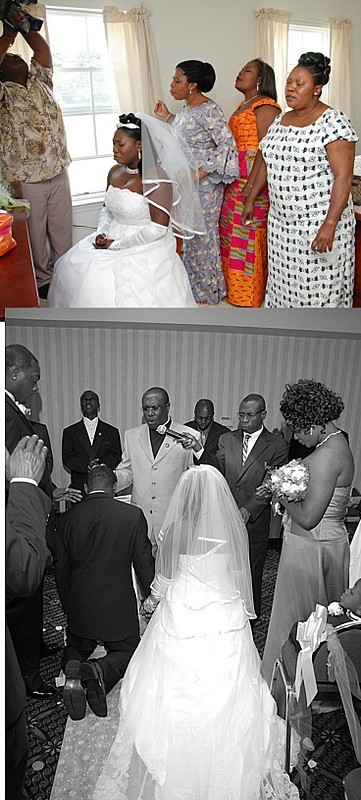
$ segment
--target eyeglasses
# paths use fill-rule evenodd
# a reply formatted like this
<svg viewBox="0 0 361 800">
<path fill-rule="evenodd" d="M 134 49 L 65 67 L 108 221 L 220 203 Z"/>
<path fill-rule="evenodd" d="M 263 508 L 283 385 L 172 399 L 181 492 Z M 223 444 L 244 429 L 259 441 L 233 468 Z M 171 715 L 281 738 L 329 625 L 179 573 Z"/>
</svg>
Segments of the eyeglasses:
<svg viewBox="0 0 361 800">
<path fill-rule="evenodd" d="M 238 412 L 237 415 L 240 419 L 245 418 L 251 418 L 251 419 L 257 416 L 265 411 L 265 409 L 263 409 L 255 413 L 252 413 Z"/>
<path fill-rule="evenodd" d="M 165 404 L 162 405 L 152 406 L 151 405 L 147 406 L 142 406 L 141 409 L 144 412 L 149 412 L 151 411 L 158 412 L 160 409 L 165 407 Z"/>
</svg>

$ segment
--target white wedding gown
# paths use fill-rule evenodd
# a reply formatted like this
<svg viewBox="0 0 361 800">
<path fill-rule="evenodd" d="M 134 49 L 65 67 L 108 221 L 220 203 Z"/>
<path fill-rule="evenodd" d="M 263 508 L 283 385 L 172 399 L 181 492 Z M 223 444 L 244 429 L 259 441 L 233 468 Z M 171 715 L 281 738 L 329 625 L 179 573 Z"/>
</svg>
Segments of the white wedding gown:
<svg viewBox="0 0 361 800">
<path fill-rule="evenodd" d="M 117 707 L 118 687 L 108 697 L 108 718 L 100 719 L 89 713 L 81 722 L 68 721 L 51 800 L 182 800 L 286 800 L 299 797 L 298 791 L 283 771 L 284 745 L 284 722 L 277 717 L 275 703 L 260 673 L 260 660 L 256 650 L 242 599 L 233 597 L 230 591 L 225 602 L 225 590 L 228 578 L 227 557 L 218 554 L 194 560 L 196 576 L 192 576 L 183 569 L 181 555 L 179 573 L 171 582 L 165 598 L 160 602 L 128 667 L 120 693 L 120 717 Z M 202 570 L 206 561 L 207 582 L 211 576 L 212 586 L 202 581 Z"/>
<path fill-rule="evenodd" d="M 176 251 L 176 240 L 170 227 L 165 236 L 150 243 L 117 250 L 99 250 L 94 248 L 95 232 L 75 245 L 56 261 L 47 300 L 47 307 L 196 307 L 185 268 Z M 114 216 L 108 235 L 110 239 L 123 240 L 136 233 L 150 222 L 149 206 L 143 195 L 124 189 L 109 186 L 105 198 L 105 206 Z"/>
</svg>

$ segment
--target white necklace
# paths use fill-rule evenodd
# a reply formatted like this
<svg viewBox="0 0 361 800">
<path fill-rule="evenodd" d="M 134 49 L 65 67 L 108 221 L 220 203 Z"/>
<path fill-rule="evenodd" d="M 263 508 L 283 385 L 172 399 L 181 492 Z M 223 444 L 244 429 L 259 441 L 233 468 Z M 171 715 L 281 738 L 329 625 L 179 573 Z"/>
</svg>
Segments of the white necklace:
<svg viewBox="0 0 361 800">
<path fill-rule="evenodd" d="M 330 438 L 343 432 L 341 430 L 337 430 L 337 431 L 331 433 L 323 440 L 316 445 L 316 449 L 325 443 Z"/>
<path fill-rule="evenodd" d="M 258 93 L 247 100 L 246 99 L 243 103 L 243 105 L 249 103 L 254 99 L 260 96 L 260 95 L 259 91 Z"/>
<path fill-rule="evenodd" d="M 134 169 L 132 169 L 129 167 L 125 165 L 125 171 L 129 174 L 139 174 L 139 172 L 138 168 Z"/>
</svg>

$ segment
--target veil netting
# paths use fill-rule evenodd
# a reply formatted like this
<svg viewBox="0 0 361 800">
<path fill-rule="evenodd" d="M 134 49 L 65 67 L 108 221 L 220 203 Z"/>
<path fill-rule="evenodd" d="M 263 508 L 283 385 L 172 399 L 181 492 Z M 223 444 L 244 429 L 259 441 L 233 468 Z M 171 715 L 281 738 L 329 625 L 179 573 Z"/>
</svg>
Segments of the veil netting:
<svg viewBox="0 0 361 800">
<path fill-rule="evenodd" d="M 226 481 L 216 468 L 204 464 L 189 468 L 181 477 L 172 496 L 158 539 L 158 550 L 156 558 L 155 577 L 152 586 L 152 595 L 159 599 L 166 595 L 169 584 L 181 570 L 183 574 L 182 593 L 183 605 L 193 609 L 195 601 L 198 608 L 202 601 L 205 605 L 214 602 L 232 603 L 236 599 L 242 599 L 248 618 L 255 618 L 252 590 L 247 529 Z"/>
<path fill-rule="evenodd" d="M 190 152 L 185 152 L 185 148 L 180 146 L 169 125 L 139 111 L 135 116 L 141 120 L 142 160 L 142 173 L 143 195 L 149 203 L 165 211 L 170 216 L 170 220 L 174 234 L 180 238 L 189 239 L 196 234 L 206 234 L 206 229 L 203 213 L 198 194 L 198 178 L 197 171 L 191 167 L 192 159 Z M 169 204 L 169 191 L 164 190 L 171 190 L 171 199 Z"/>
</svg>

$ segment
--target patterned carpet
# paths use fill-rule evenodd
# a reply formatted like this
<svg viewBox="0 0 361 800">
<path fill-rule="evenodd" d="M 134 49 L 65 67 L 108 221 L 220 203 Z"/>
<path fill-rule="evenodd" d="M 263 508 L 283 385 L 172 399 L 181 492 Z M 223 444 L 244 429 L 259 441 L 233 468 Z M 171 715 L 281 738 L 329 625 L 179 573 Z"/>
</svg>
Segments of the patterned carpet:
<svg viewBox="0 0 361 800">
<path fill-rule="evenodd" d="M 306 767 L 309 784 L 307 790 L 300 789 L 300 800 L 344 800 L 342 779 L 349 771 L 358 767 L 344 715 L 342 711 L 334 711 L 326 714 L 313 714 L 313 739 L 316 749 L 310 756 L 311 763 L 315 762 L 315 766 Z M 67 717 L 61 696 L 61 689 L 56 697 L 46 701 L 29 700 L 27 708 L 29 742 L 30 746 L 25 786 L 24 800 L 49 800 Z M 65 619 L 58 597 L 52 570 L 48 569 L 45 577 L 44 600 L 44 641 L 51 648 L 61 647 L 63 642 Z M 254 639 L 261 656 L 263 651 L 270 613 L 279 558 L 279 549 L 277 543 L 271 543 L 268 553 L 264 577 L 262 618 L 257 624 L 254 631 Z M 45 681 L 53 682 L 60 671 L 61 651 L 42 659 L 42 676 Z M 358 711 L 361 716 L 361 703 L 358 703 Z M 298 774 L 293 779 L 298 783 Z"/>
</svg>

